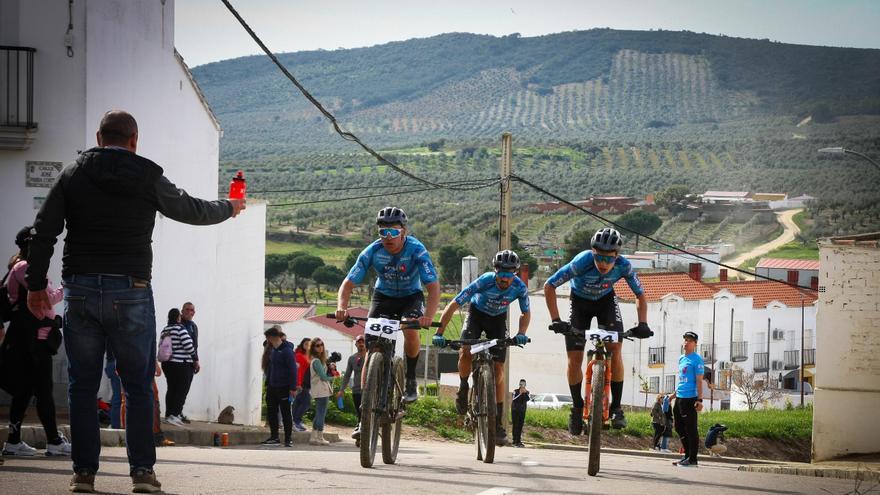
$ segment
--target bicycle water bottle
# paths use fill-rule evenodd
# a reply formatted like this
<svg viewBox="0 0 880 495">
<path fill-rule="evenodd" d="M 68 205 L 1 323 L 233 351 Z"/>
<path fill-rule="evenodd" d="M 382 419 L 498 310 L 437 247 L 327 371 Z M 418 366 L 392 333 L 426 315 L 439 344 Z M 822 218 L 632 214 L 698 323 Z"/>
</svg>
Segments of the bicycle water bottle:
<svg viewBox="0 0 880 495">
<path fill-rule="evenodd" d="M 338 397 L 337 400 L 337 406 L 339 410 L 344 410 L 344 398 L 342 397 Z"/>
<path fill-rule="evenodd" d="M 229 194 L 229 199 L 244 199 L 246 192 L 246 181 L 242 170 L 239 170 L 235 176 L 232 179 L 230 183 Z"/>
</svg>

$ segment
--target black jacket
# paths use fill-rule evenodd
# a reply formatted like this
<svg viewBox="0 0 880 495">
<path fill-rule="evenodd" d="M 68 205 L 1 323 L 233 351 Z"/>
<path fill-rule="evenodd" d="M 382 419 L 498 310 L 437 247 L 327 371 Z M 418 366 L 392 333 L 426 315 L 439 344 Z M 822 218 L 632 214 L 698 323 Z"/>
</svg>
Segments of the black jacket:
<svg viewBox="0 0 880 495">
<path fill-rule="evenodd" d="M 284 388 L 290 390 L 294 390 L 297 386 L 297 369 L 296 360 L 294 354 L 294 346 L 289 342 L 284 341 L 278 348 L 273 348 L 270 352 L 269 364 L 266 379 L 267 387 L 276 388 Z"/>
<path fill-rule="evenodd" d="M 530 399 L 530 393 L 527 391 L 520 393 L 518 388 L 512 392 L 513 396 L 511 406 L 511 410 L 526 410 L 528 403 Z"/>
<path fill-rule="evenodd" d="M 226 200 L 209 201 L 191 197 L 164 177 L 162 168 L 150 160 L 125 150 L 113 148 L 93 148 L 82 153 L 75 163 L 66 167 L 53 185 L 35 220 L 36 234 L 30 243 L 29 264 L 26 280 L 30 290 L 43 290 L 46 286 L 46 276 L 56 239 L 67 226 L 63 255 L 62 277 L 77 274 L 120 274 L 147 280 L 151 278 L 152 258 L 151 239 L 157 211 L 174 220 L 193 225 L 207 225 L 219 223 L 229 218 L 233 212 L 231 203 Z"/>
</svg>

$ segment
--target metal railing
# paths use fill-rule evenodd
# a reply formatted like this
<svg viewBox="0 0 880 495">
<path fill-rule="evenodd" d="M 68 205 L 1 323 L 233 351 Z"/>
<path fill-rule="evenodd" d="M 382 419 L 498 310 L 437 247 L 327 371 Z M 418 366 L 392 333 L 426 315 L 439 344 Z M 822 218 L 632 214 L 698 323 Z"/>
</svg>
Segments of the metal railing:
<svg viewBox="0 0 880 495">
<path fill-rule="evenodd" d="M 732 342 L 730 361 L 735 362 L 739 362 L 744 361 L 748 359 L 748 342 L 744 341 L 736 342 Z"/>
<path fill-rule="evenodd" d="M 0 87 L 0 126 L 31 128 L 38 127 L 34 120 L 33 104 L 34 68 L 34 54 L 36 49 L 28 47 L 0 46 L 0 84 L 4 85 Z"/>
<path fill-rule="evenodd" d="M 789 351 L 784 351 L 784 369 L 787 370 L 797 369 L 799 367 L 800 359 L 800 350 L 793 350 Z"/>
<path fill-rule="evenodd" d="M 649 365 L 665 364 L 665 347 L 649 347 Z"/>
<path fill-rule="evenodd" d="M 803 361 L 805 366 L 811 365 L 815 365 L 815 353 L 816 349 L 814 348 L 812 349 L 804 349 L 804 357 Z"/>
<path fill-rule="evenodd" d="M 769 370 L 769 352 L 758 352 L 754 353 L 754 357 L 753 370 L 756 372 L 765 372 Z"/>
</svg>

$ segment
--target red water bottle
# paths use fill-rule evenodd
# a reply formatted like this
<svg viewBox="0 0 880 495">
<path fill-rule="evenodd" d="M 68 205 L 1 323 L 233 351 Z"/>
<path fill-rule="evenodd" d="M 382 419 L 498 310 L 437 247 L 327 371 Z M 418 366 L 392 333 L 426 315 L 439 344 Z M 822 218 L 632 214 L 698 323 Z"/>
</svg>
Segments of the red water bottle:
<svg viewBox="0 0 880 495">
<path fill-rule="evenodd" d="M 229 195 L 229 199 L 244 199 L 246 192 L 246 181 L 242 170 L 239 170 L 230 183 Z"/>
</svg>

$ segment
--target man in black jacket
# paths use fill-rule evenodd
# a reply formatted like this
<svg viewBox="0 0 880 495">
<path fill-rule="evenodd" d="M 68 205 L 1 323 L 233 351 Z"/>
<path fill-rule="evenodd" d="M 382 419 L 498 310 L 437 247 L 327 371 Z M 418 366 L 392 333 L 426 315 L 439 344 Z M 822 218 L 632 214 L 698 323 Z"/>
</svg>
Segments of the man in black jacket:
<svg viewBox="0 0 880 495">
<path fill-rule="evenodd" d="M 69 486 L 72 492 L 92 492 L 100 453 L 100 440 L 95 400 L 101 377 L 105 345 L 109 345 L 117 359 L 117 370 L 127 394 L 126 440 L 134 492 L 156 493 L 162 489 L 153 471 L 156 456 L 152 433 L 153 394 L 152 385 L 156 359 L 155 310 L 150 282 L 152 263 L 151 239 L 157 211 L 174 220 L 195 225 L 216 224 L 235 216 L 245 208 L 244 200 L 208 201 L 191 197 L 164 177 L 162 167 L 136 154 L 138 139 L 137 122 L 128 112 L 113 110 L 103 116 L 97 134 L 98 147 L 83 152 L 75 163 L 65 168 L 51 189 L 36 218 L 26 279 L 29 290 L 27 303 L 32 313 L 40 319 L 51 307 L 46 290 L 46 276 L 56 240 L 66 226 L 67 230 L 62 259 L 62 277 L 65 289 L 65 347 L 69 364 L 69 396 L 74 476 Z"/>
<path fill-rule="evenodd" d="M 513 396 L 511 406 L 511 410 L 513 434 L 513 443 L 514 447 L 522 448 L 524 445 L 521 440 L 522 432 L 528 403 L 530 399 L 530 394 L 526 387 L 526 379 L 521 379 L 519 383 L 519 387 L 513 391 Z"/>
</svg>

